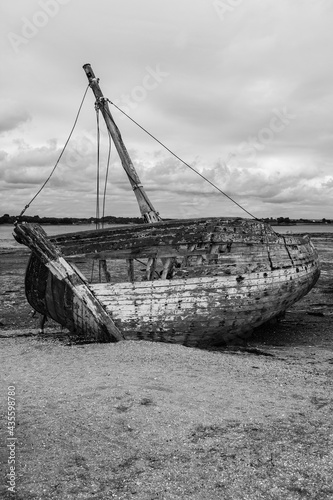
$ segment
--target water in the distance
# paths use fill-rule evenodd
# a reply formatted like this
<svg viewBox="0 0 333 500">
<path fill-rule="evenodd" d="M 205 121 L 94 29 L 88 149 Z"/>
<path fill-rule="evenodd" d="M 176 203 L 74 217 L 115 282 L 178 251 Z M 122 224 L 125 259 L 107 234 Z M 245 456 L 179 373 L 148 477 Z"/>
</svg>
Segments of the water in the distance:
<svg viewBox="0 0 333 500">
<path fill-rule="evenodd" d="M 297 225 L 276 226 L 272 226 L 275 232 L 282 234 L 291 233 L 300 233 L 304 234 L 319 233 L 333 233 L 333 224 L 295 224 Z"/>
<path fill-rule="evenodd" d="M 81 231 L 91 230 L 95 229 L 95 224 L 83 224 L 79 225 L 44 225 L 42 226 L 47 235 L 52 236 L 57 234 L 61 234 L 74 232 Z M 17 248 L 21 246 L 14 240 L 13 233 L 13 225 L 8 225 L 2 224 L 0 227 L 0 248 Z M 105 225 L 105 228 L 112 227 L 111 225 Z"/>
</svg>

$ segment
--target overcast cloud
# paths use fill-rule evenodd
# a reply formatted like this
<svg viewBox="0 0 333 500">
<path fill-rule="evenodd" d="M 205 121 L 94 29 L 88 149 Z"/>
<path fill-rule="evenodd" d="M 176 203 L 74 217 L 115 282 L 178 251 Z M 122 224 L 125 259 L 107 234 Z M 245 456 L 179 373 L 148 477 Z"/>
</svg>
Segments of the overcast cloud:
<svg viewBox="0 0 333 500">
<path fill-rule="evenodd" d="M 332 65 L 333 33 L 333 2 L 328 0 L 170 0 L 15 0 L 1 4 L 1 47 L 2 61 L 0 107 L 0 213 L 18 214 L 34 195 L 50 173 L 68 136 L 87 84 L 82 64 L 91 63 L 105 95 L 123 109 L 176 153 L 257 217 L 286 216 L 294 217 L 333 218 L 333 179 L 332 160 L 333 138 L 333 69 Z M 162 217 L 223 216 L 247 216 L 242 211 L 163 149 L 112 106 L 111 110 L 149 196 Z M 87 217 L 94 216 L 96 200 L 96 120 L 93 95 L 90 89 L 72 139 L 50 182 L 28 209 L 27 214 Z M 113 148 L 106 211 L 107 215 L 139 215 L 134 196 Z M 104 173 L 108 141 L 103 127 L 102 138 L 102 169 Z"/>
</svg>

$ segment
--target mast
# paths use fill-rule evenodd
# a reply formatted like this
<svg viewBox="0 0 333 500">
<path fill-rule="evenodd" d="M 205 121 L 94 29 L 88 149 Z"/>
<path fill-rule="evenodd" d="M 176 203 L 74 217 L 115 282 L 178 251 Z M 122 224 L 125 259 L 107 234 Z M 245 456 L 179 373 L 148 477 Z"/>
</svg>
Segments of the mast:
<svg viewBox="0 0 333 500">
<path fill-rule="evenodd" d="M 124 169 L 127 175 L 136 197 L 139 207 L 141 213 L 147 223 L 153 223 L 161 220 L 159 214 L 153 206 L 144 190 L 139 177 L 131 160 L 127 150 L 123 142 L 119 129 L 115 123 L 109 108 L 108 101 L 104 96 L 99 85 L 99 79 L 96 78 L 90 64 L 85 64 L 83 67 L 87 76 L 91 89 L 92 89 L 96 99 L 96 105 L 100 110 L 104 118 L 108 130 L 111 136 L 116 148 Z"/>
</svg>

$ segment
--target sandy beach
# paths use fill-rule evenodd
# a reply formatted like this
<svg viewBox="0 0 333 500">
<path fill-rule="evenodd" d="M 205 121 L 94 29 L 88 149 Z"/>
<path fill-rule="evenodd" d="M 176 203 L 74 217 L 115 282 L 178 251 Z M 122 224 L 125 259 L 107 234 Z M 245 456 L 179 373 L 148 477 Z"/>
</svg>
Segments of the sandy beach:
<svg viewBox="0 0 333 500">
<path fill-rule="evenodd" d="M 24 295 L 24 273 L 29 253 L 24 249 L 2 249 L 0 275 L 1 407 L 3 422 L 7 415 L 8 387 L 15 387 L 15 497 L 9 489 L 8 428 L 4 428 L 1 439 L 1 448 L 3 468 L 1 498 L 34 499 L 219 499 L 333 499 L 332 414 L 333 339 L 332 330 L 333 298 L 333 233 L 311 235 L 322 262 L 321 276 L 316 286 L 305 298 L 290 309 L 281 323 L 263 327 L 244 345 L 211 350 L 192 349 L 176 345 L 126 341 L 115 344 L 76 344 L 55 324 L 49 323 L 44 335 L 38 335 L 38 318 L 34 317 Z"/>
</svg>

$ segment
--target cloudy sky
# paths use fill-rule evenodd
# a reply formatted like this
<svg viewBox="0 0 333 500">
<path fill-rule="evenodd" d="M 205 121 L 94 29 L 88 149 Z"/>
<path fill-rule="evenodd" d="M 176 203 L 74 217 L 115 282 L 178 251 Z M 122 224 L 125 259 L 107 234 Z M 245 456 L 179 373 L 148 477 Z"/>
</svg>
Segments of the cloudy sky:
<svg viewBox="0 0 333 500">
<path fill-rule="evenodd" d="M 1 2 L 0 185 L 0 213 L 18 214 L 31 199 L 52 171 L 70 131 L 87 85 L 83 64 L 91 63 L 104 94 L 182 158 L 257 217 L 279 217 L 333 218 L 333 69 L 332 60 L 333 38 L 333 2 L 329 0 L 128 0 L 8 0 Z M 172 156 L 112 106 L 111 110 L 148 195 L 162 217 L 191 217 L 211 215 L 246 216 L 240 209 Z M 96 204 L 96 118 L 93 93 L 89 89 L 71 141 L 50 181 L 28 209 L 26 215 L 94 217 Z M 106 215 L 139 216 L 134 195 L 113 147 L 106 203 Z M 103 190 L 108 143 L 104 125 L 101 120 L 101 192 Z"/>
</svg>

